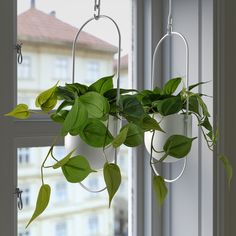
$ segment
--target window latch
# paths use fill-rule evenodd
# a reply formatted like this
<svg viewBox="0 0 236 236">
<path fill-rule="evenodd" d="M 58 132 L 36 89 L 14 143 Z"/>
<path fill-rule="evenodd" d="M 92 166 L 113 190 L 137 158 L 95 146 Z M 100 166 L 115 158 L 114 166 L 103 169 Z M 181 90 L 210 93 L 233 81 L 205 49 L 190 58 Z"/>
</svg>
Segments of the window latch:
<svg viewBox="0 0 236 236">
<path fill-rule="evenodd" d="M 23 61 L 22 48 L 23 43 L 21 42 L 20 42 L 16 44 L 15 47 L 15 48 L 17 52 L 17 60 L 18 64 L 22 64 Z"/>
<path fill-rule="evenodd" d="M 20 188 L 16 188 L 15 195 L 16 193 L 17 199 L 17 206 L 19 210 L 22 210 L 23 208 L 22 194 L 23 192 Z"/>
</svg>

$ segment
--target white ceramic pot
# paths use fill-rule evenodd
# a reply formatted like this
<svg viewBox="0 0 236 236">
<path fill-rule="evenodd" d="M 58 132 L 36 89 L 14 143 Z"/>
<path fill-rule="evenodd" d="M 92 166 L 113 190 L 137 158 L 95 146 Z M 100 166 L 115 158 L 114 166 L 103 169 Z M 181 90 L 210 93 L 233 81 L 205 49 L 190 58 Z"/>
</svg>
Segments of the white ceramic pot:
<svg viewBox="0 0 236 236">
<path fill-rule="evenodd" d="M 162 151 L 165 143 L 169 136 L 176 134 L 183 135 L 185 135 L 185 126 L 187 129 L 187 136 L 191 137 L 192 131 L 192 116 L 188 114 L 188 119 L 186 123 L 185 124 L 184 118 L 185 120 L 185 115 L 181 114 L 175 114 L 164 117 L 160 124 L 161 128 L 167 133 L 156 131 L 154 136 L 153 143 L 154 148 L 158 151 Z M 148 152 L 151 153 L 151 141 L 153 133 L 151 132 L 145 132 L 145 145 Z M 163 156 L 163 153 L 158 153 L 153 151 L 152 155 L 154 156 L 152 157 L 158 160 Z M 174 162 L 178 160 L 179 159 L 169 156 L 163 161 L 166 162 Z M 159 123 L 161 119 L 160 115 L 155 114 L 154 117 Z"/>
<path fill-rule="evenodd" d="M 72 136 L 68 134 L 65 138 L 65 147 L 68 152 L 69 152 L 75 148 L 78 147 L 76 151 L 75 150 L 74 155 L 78 155 L 78 154 L 86 157 L 86 158 L 89 162 L 91 166 L 91 168 L 97 170 L 103 168 L 104 165 L 106 161 L 105 156 L 104 158 L 103 148 L 98 148 L 92 147 L 87 144 L 78 136 Z M 117 122 L 114 117 L 110 116 L 109 119 L 109 130 L 114 137 L 116 134 L 116 122 Z M 105 148 L 105 153 L 108 160 L 110 162 L 114 161 L 115 155 L 115 150 L 112 146 L 106 149 Z"/>
</svg>

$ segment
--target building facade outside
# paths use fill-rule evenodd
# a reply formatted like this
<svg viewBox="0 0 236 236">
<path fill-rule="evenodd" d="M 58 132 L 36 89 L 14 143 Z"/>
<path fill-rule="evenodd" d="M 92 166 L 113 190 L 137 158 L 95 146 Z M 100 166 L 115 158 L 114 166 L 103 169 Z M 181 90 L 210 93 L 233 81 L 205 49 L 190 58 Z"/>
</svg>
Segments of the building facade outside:
<svg viewBox="0 0 236 236">
<path fill-rule="evenodd" d="M 93 194 L 85 191 L 77 184 L 69 184 L 59 171 L 45 171 L 45 180 L 52 188 L 50 204 L 41 217 L 37 220 L 27 229 L 24 229 L 33 212 L 35 205 L 39 188 L 41 183 L 40 174 L 40 166 L 48 150 L 48 147 L 41 147 L 23 148 L 18 148 L 18 187 L 23 190 L 22 199 L 24 207 L 23 210 L 18 212 L 18 236 L 74 236 L 78 235 L 83 236 L 126 236 L 128 224 L 128 178 L 130 155 L 129 150 L 123 147 L 120 152 L 119 159 L 123 178 L 121 187 L 110 209 L 108 209 L 108 196 L 106 191 L 98 194 Z M 22 42 L 23 63 L 18 66 L 18 103 L 24 103 L 28 104 L 30 108 L 35 108 L 34 99 L 38 93 L 57 83 L 59 80 L 61 85 L 65 83 L 71 83 L 71 75 L 72 61 L 71 56 L 72 42 L 78 29 L 56 18 L 55 13 L 51 14 L 47 14 L 32 7 L 32 8 L 18 16 L 18 40 Z M 110 44 L 86 32 L 82 32 L 77 45 L 76 54 L 76 82 L 89 84 L 101 77 L 114 74 L 114 58 L 117 48 Z M 102 173 L 91 175 L 85 183 L 92 189 L 102 188 L 104 184 Z M 59 159 L 65 156 L 65 151 L 64 147 L 55 147 L 55 154 Z M 123 77 L 127 82 L 129 77 Z"/>
</svg>

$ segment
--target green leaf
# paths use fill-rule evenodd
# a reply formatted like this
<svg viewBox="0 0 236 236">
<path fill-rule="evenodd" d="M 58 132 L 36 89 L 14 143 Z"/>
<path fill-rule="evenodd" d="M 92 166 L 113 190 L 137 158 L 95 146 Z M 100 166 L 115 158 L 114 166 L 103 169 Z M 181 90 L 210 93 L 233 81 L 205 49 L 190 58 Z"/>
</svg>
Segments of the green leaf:
<svg viewBox="0 0 236 236">
<path fill-rule="evenodd" d="M 112 100 L 116 98 L 117 96 L 117 90 L 118 89 L 115 88 L 111 89 L 107 91 L 103 94 L 105 98 L 106 97 L 108 100 Z M 132 92 L 138 92 L 138 90 L 132 89 L 120 89 L 120 94 L 126 94 Z"/>
<path fill-rule="evenodd" d="M 139 145 L 143 143 L 144 137 L 144 133 L 143 129 L 142 129 L 138 126 L 132 123 L 130 123 L 129 126 L 128 132 L 124 144 L 129 147 L 134 147 Z M 125 125 L 124 127 L 121 129 L 125 129 Z"/>
<path fill-rule="evenodd" d="M 58 86 L 56 89 L 55 93 L 57 96 L 59 101 L 60 100 L 64 100 L 68 102 L 70 102 L 74 101 L 75 97 L 75 94 L 71 91 L 66 88 L 66 86 L 62 87 L 63 86 Z"/>
<path fill-rule="evenodd" d="M 78 183 L 82 181 L 91 173 L 96 171 L 91 169 L 89 163 L 86 158 L 80 155 L 76 156 L 71 158 L 61 167 L 64 175 L 68 182 L 74 183 Z"/>
<path fill-rule="evenodd" d="M 164 85 L 163 89 L 162 94 L 167 95 L 171 95 L 175 92 L 182 80 L 182 78 L 178 77 L 180 78 L 175 78 L 170 80 Z"/>
<path fill-rule="evenodd" d="M 210 122 L 209 121 L 208 117 L 205 117 L 203 121 L 204 122 L 202 122 L 199 124 L 208 130 L 208 131 L 212 131 L 212 126 Z"/>
<path fill-rule="evenodd" d="M 64 123 L 65 120 L 69 112 L 68 110 L 61 110 L 61 111 L 54 113 L 50 116 L 53 121 L 56 122 L 60 123 Z"/>
<path fill-rule="evenodd" d="M 121 175 L 120 170 L 118 166 L 118 165 L 111 163 L 112 164 L 106 163 L 105 164 L 103 170 L 104 179 L 106 184 L 107 189 L 109 196 L 109 208 L 112 200 L 119 187 L 121 183 Z"/>
<path fill-rule="evenodd" d="M 73 106 L 74 102 L 74 99 L 73 102 L 71 101 L 64 100 L 57 109 L 56 112 L 56 113 L 60 112 L 63 108 Z"/>
<path fill-rule="evenodd" d="M 206 84 L 212 81 L 207 81 L 205 82 L 200 82 L 189 86 L 189 91 L 190 91 L 194 88 L 201 85 Z"/>
<path fill-rule="evenodd" d="M 91 91 L 95 91 L 102 95 L 106 92 L 110 90 L 111 89 L 113 89 L 113 79 L 114 75 L 110 76 L 104 77 L 98 80 L 94 83 L 91 85 L 90 85 L 88 89 Z"/>
<path fill-rule="evenodd" d="M 51 189 L 49 185 L 45 184 L 43 185 L 42 185 L 39 191 L 38 198 L 37 197 L 36 207 L 34 212 L 31 218 L 26 227 L 27 228 L 33 220 L 35 220 L 38 216 L 42 214 L 42 213 L 46 208 L 48 205 L 50 199 Z"/>
<path fill-rule="evenodd" d="M 189 111 L 191 111 L 199 115 L 200 115 L 199 109 L 199 105 L 198 100 L 196 96 L 190 96 L 189 99 Z"/>
<path fill-rule="evenodd" d="M 115 137 L 112 143 L 113 147 L 116 148 L 117 148 L 122 145 L 125 141 L 126 140 L 129 128 L 129 124 L 128 124 L 126 125 L 125 125 L 118 135 Z"/>
<path fill-rule="evenodd" d="M 43 110 L 41 111 L 48 112 L 50 111 L 56 106 L 57 102 L 57 97 L 56 92 L 58 81 L 55 85 L 49 89 L 39 94 L 36 99 L 35 103 L 36 107 L 39 107 Z"/>
<path fill-rule="evenodd" d="M 160 176 L 154 176 L 153 179 L 153 185 L 157 200 L 160 206 L 162 206 L 167 195 L 168 191 L 168 190 L 165 183 L 164 179 Z"/>
<path fill-rule="evenodd" d="M 137 120 L 139 121 L 145 114 L 144 110 L 141 104 L 135 97 L 136 96 L 129 95 L 125 95 L 120 98 L 120 102 L 121 114 L 123 116 L 129 121 L 131 121 L 136 122 Z"/>
<path fill-rule="evenodd" d="M 228 182 L 228 186 L 230 187 L 231 182 L 233 175 L 233 169 L 227 157 L 228 156 L 223 155 L 222 154 L 219 158 L 222 163 L 223 163 L 225 171 L 227 176 Z"/>
<path fill-rule="evenodd" d="M 160 126 L 158 122 L 153 118 L 148 115 L 144 117 L 142 121 L 142 128 L 146 131 L 153 130 L 162 131 L 160 132 L 165 132 Z"/>
<path fill-rule="evenodd" d="M 88 114 L 90 118 L 102 118 L 109 113 L 109 110 L 110 106 L 106 98 L 103 97 L 103 96 L 96 92 L 89 92 L 79 97 L 80 104 L 81 102 L 87 110 Z"/>
<path fill-rule="evenodd" d="M 65 89 L 66 87 L 66 90 L 71 92 L 75 95 L 80 96 L 84 94 L 88 91 L 88 87 L 85 85 L 78 83 L 74 83 L 72 84 L 66 84 Z"/>
<path fill-rule="evenodd" d="M 195 95 L 197 98 L 199 104 L 202 110 L 204 116 L 210 117 L 210 116 L 207 106 L 204 102 L 202 98 L 200 97 L 202 96 L 196 95 Z"/>
<path fill-rule="evenodd" d="M 10 112 L 6 114 L 5 115 L 5 116 L 9 116 L 14 117 L 20 119 L 28 119 L 30 115 L 30 112 L 27 105 L 25 104 L 20 104 L 18 105 Z"/>
<path fill-rule="evenodd" d="M 80 98 L 77 98 L 74 103 L 74 104 L 71 109 L 67 115 L 65 120 L 63 124 L 62 133 L 64 135 L 65 135 L 69 132 L 73 131 L 74 130 L 78 130 L 79 133 L 79 131 L 87 121 L 88 117 L 88 113 L 87 110 L 83 104 L 80 104 L 79 99 Z"/>
<path fill-rule="evenodd" d="M 93 147 L 104 147 L 112 142 L 113 138 L 110 132 L 104 124 L 99 120 L 90 118 L 87 122 L 82 129 L 81 133 L 80 131 L 80 136 L 84 142 Z"/>
<path fill-rule="evenodd" d="M 61 167 L 65 165 L 69 160 L 74 152 L 77 148 L 77 147 L 74 149 L 69 153 L 62 159 L 55 164 L 53 165 L 53 169 L 56 169 Z"/>
<path fill-rule="evenodd" d="M 165 116 L 177 113 L 183 108 L 183 104 L 180 96 L 176 96 L 176 97 L 167 98 L 153 103 L 153 105 L 157 107 L 158 111 L 161 115 Z"/>
<path fill-rule="evenodd" d="M 176 158 L 182 158 L 184 157 L 190 152 L 193 140 L 197 138 L 189 138 L 185 136 L 181 135 L 172 135 L 167 139 L 163 148 L 164 151 L 169 155 Z"/>
</svg>

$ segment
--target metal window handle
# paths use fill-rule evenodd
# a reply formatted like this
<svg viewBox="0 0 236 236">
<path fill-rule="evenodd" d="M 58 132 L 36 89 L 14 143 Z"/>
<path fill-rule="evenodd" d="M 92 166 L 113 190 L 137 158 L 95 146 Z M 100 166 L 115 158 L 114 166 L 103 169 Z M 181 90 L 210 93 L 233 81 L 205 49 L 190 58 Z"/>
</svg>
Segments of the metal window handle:
<svg viewBox="0 0 236 236">
<path fill-rule="evenodd" d="M 23 208 L 22 194 L 23 192 L 20 188 L 16 188 L 15 195 L 16 193 L 17 199 L 17 206 L 19 210 L 22 210 Z"/>
<path fill-rule="evenodd" d="M 17 52 L 17 60 L 18 64 L 22 64 L 23 61 L 22 48 L 23 43 L 21 42 L 20 42 L 16 44 L 15 47 L 15 48 Z"/>
</svg>

